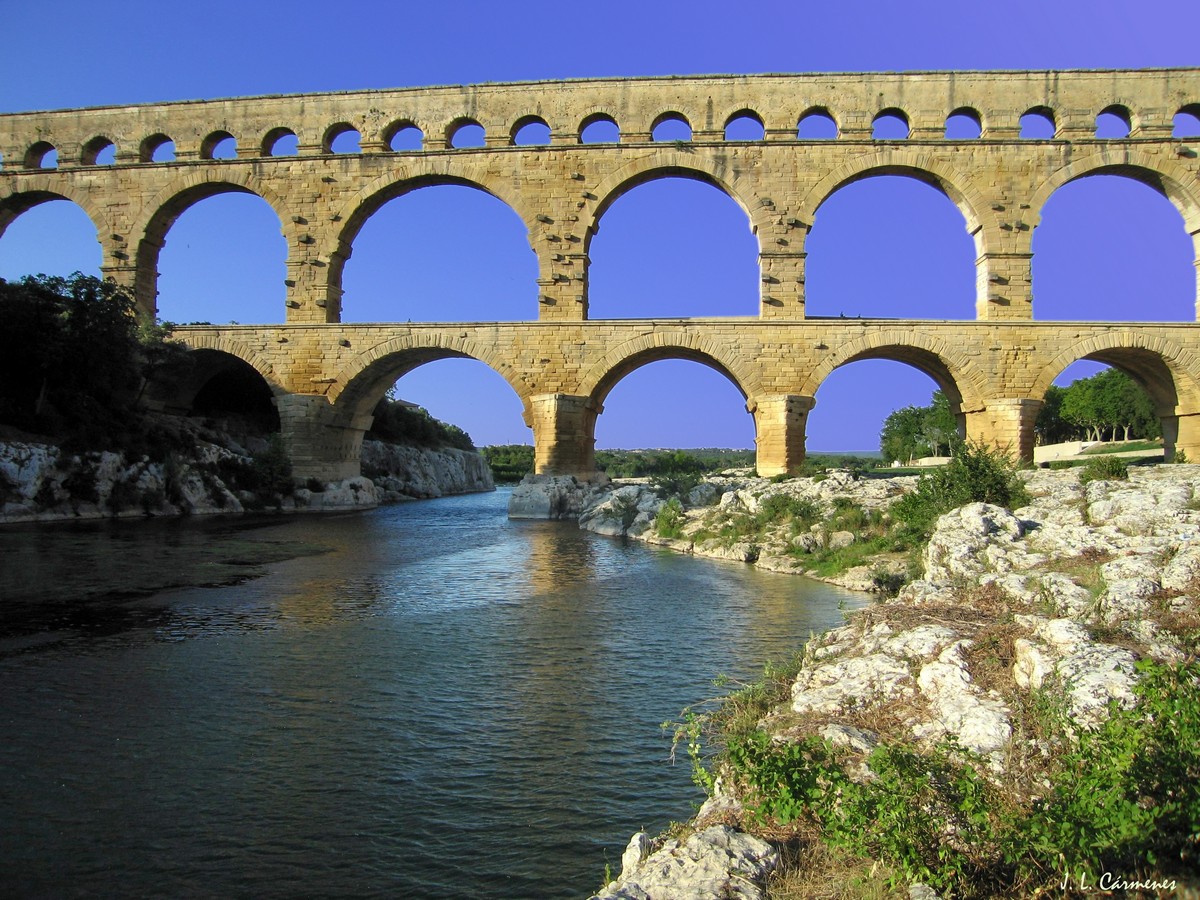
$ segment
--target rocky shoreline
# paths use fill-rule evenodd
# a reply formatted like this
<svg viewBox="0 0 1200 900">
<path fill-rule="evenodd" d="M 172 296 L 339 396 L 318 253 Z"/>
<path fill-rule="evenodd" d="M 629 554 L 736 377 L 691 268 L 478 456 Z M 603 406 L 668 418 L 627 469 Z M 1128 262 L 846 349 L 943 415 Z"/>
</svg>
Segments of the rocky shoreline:
<svg viewBox="0 0 1200 900">
<path fill-rule="evenodd" d="M 371 508 L 382 503 L 494 490 L 490 469 L 481 455 L 453 448 L 428 448 L 364 441 L 364 469 L 373 475 L 332 482 L 297 482 L 262 472 L 259 462 L 270 449 L 267 440 L 207 432 L 194 438 L 194 452 L 170 455 L 164 462 L 146 457 L 128 459 L 124 453 L 110 451 L 68 452 L 53 444 L 30 441 L 0 441 L 0 524 L 91 519 L 233 514 L 249 512 L 322 512 Z"/>
<path fill-rule="evenodd" d="M 771 747 L 817 739 L 857 779 L 874 779 L 868 759 L 875 748 L 901 746 L 921 755 L 956 746 L 985 782 L 1019 805 L 1052 794 L 1058 743 L 1133 705 L 1143 660 L 1169 665 L 1195 662 L 1200 616 L 1200 465 L 1160 465 L 1130 469 L 1128 481 L 1080 481 L 1077 470 L 1022 472 L 1031 502 L 1013 511 L 977 502 L 941 515 L 920 558 L 920 573 L 895 595 L 849 616 L 849 624 L 810 641 L 787 697 L 758 722 Z M 656 537 L 663 502 L 648 485 L 535 484 L 524 488 L 539 499 L 514 501 L 528 509 L 578 509 L 582 528 L 656 543 L 683 552 L 733 559 L 782 571 L 806 572 L 804 544 L 847 540 L 832 529 L 768 529 L 752 541 L 716 540 L 705 535 L 720 508 L 752 514 L 777 496 L 816 503 L 827 518 L 849 503 L 880 510 L 915 487 L 915 479 L 855 480 L 847 474 L 821 480 L 797 479 L 776 483 L 740 476 L 709 480 L 690 492 L 674 525 L 680 537 Z M 781 862 L 779 836 L 754 815 L 743 779 L 727 771 L 717 778 L 710 799 L 681 833 L 671 838 L 636 834 L 625 851 L 620 875 L 592 899 L 769 897 L 806 876 Z M 1067 738 L 1046 739 L 1031 716 L 1042 700 L 1059 705 L 1066 715 Z M 866 573 L 898 565 L 885 557 L 836 582 L 851 587 L 865 584 Z M 910 896 L 942 896 L 927 884 L 909 883 Z M 953 843 L 954 822 L 941 839 Z M 791 885 L 786 896 L 809 896 Z"/>
</svg>

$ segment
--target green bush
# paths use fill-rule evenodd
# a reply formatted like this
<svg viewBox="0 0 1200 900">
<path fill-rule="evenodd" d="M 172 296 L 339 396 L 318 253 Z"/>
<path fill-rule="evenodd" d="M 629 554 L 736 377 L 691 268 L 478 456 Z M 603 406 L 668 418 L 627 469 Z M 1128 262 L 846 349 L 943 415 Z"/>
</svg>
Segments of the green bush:
<svg viewBox="0 0 1200 900">
<path fill-rule="evenodd" d="M 916 491 L 898 500 L 891 508 L 891 513 L 912 539 L 928 537 L 938 517 L 954 508 L 974 502 L 984 502 L 1012 509 L 1027 504 L 1030 499 L 1016 472 L 1016 463 L 1010 455 L 998 449 L 968 441 L 957 444 L 951 462 L 920 477 Z"/>
<path fill-rule="evenodd" d="M 1171 665 L 1140 662 L 1133 709 L 1111 705 L 1108 719 L 1093 731 L 1080 730 L 1052 703 L 1041 703 L 1047 746 L 1066 748 L 1048 762 L 1049 794 L 1031 802 L 1017 802 L 1003 785 L 992 785 L 977 772 L 978 760 L 952 741 L 924 753 L 906 744 L 883 743 L 865 759 L 873 779 L 850 778 L 845 764 L 849 754 L 814 736 L 781 743 L 743 724 L 754 721 L 738 711 L 764 693 L 756 684 L 747 702 L 734 695 L 710 718 L 726 727 L 717 761 L 698 744 L 707 727 L 704 716 L 690 715 L 676 732 L 676 740 L 688 739 L 697 782 L 711 786 L 721 761 L 742 792 L 747 809 L 764 825 L 814 828 L 822 841 L 853 856 L 878 860 L 893 870 L 893 887 L 917 881 L 960 897 L 989 897 L 1001 893 L 1031 896 L 1059 886 L 1067 874 L 1108 872 L 1168 878 L 1194 870 L 1200 832 L 1200 661 Z"/>
<path fill-rule="evenodd" d="M 439 421 L 422 408 L 399 402 L 385 397 L 374 408 L 372 426 L 365 437 L 385 442 L 436 448 L 446 446 L 474 452 L 475 447 L 468 434 L 456 426 Z"/>
<path fill-rule="evenodd" d="M 1107 455 L 1102 455 L 1092 459 L 1084 466 L 1079 474 L 1080 483 L 1085 484 L 1095 480 L 1128 480 L 1128 465 L 1124 459 Z"/>
<path fill-rule="evenodd" d="M 685 522 L 682 506 L 678 499 L 673 497 L 660 507 L 655 517 L 655 533 L 662 538 L 677 539 L 682 537 L 682 527 Z"/>
</svg>

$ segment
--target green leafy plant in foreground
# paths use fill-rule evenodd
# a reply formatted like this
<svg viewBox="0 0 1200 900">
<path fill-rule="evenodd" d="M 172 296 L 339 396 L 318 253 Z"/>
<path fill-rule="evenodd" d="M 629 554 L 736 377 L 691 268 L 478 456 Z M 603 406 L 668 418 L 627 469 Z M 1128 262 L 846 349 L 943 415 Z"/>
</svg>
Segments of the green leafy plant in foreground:
<svg viewBox="0 0 1200 900">
<path fill-rule="evenodd" d="M 952 741 L 924 751 L 905 743 L 884 742 L 865 759 L 873 778 L 850 777 L 846 754 L 817 737 L 778 743 L 761 730 L 747 729 L 745 715 L 711 714 L 725 723 L 719 755 L 707 757 L 699 741 L 707 728 L 702 716 L 690 718 L 675 737 L 687 739 L 699 783 L 710 789 L 719 770 L 739 785 L 747 808 L 762 826 L 775 829 L 797 823 L 815 829 L 823 843 L 856 856 L 879 860 L 891 869 L 896 884 L 920 881 L 962 897 L 1034 892 L 1040 887 L 1060 884 L 1067 874 L 1117 872 L 1162 878 L 1200 876 L 1200 663 L 1193 661 L 1173 666 L 1142 662 L 1132 710 L 1111 706 L 1108 718 L 1093 731 L 1080 730 L 1061 713 L 1046 712 L 1044 725 L 1066 751 L 1048 764 L 1047 774 L 1054 786 L 1045 797 L 1020 802 L 1005 784 L 992 785 L 977 772 L 979 761 Z M 757 708 L 772 691 L 760 684 L 751 687 L 750 701 L 732 697 L 733 706 Z M 1043 713 L 1058 705 L 1042 703 Z"/>
</svg>

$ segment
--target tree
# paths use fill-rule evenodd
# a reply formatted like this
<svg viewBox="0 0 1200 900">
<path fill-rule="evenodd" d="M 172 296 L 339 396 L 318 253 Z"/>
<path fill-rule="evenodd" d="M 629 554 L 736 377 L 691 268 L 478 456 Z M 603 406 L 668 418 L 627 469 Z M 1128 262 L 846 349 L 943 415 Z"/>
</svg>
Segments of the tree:
<svg viewBox="0 0 1200 900">
<path fill-rule="evenodd" d="M 182 344 L 170 340 L 166 328 L 140 325 L 130 293 L 114 283 L 76 273 L 69 277 L 30 276 L 11 283 L 0 279 L 0 313 L 6 326 L 0 330 L 0 423 L 90 448 L 121 449 L 143 444 L 147 436 L 137 404 L 147 378 L 187 356 Z"/>
<path fill-rule="evenodd" d="M 1103 440 L 1105 430 L 1109 431 L 1112 440 L 1116 440 L 1118 428 L 1122 431 L 1124 441 L 1134 436 L 1141 438 L 1155 438 L 1161 435 L 1161 423 L 1146 392 L 1124 372 L 1110 368 L 1088 378 L 1078 380 L 1065 388 L 1052 387 L 1047 393 L 1036 427 L 1043 442 L 1056 442 L 1079 436 L 1092 440 Z"/>
<path fill-rule="evenodd" d="M 882 428 L 880 442 L 881 452 L 887 460 L 910 461 L 915 458 L 938 454 L 943 446 L 949 453 L 958 436 L 957 422 L 948 398 L 941 390 L 933 392 L 930 405 L 923 407 L 909 406 L 897 410 L 888 416 Z"/>
</svg>

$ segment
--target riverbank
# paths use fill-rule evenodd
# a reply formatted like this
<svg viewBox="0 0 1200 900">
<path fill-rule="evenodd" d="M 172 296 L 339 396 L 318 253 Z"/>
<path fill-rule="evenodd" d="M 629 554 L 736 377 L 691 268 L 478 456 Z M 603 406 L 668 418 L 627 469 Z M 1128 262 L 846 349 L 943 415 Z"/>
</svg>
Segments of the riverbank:
<svg viewBox="0 0 1200 900">
<path fill-rule="evenodd" d="M 1200 822 L 1200 692 L 1196 653 L 1200 631 L 1200 466 L 1174 465 L 1130 469 L 1128 481 L 1081 481 L 1076 470 L 1022 473 L 1031 502 L 1014 511 L 976 502 L 940 516 L 920 557 L 918 575 L 895 596 L 850 617 L 850 623 L 811 641 L 793 669 L 777 672 L 708 713 L 685 715 L 678 738 L 697 753 L 697 775 L 711 795 L 695 819 L 673 836 L 634 835 L 617 879 L 595 896 L 604 900 L 650 896 L 770 898 L 873 896 L 908 890 L 911 896 L 1024 896 L 1064 882 L 1096 884 L 1101 878 L 1175 886 L 1200 887 L 1195 823 Z M 882 503 L 911 489 L 906 482 L 866 487 L 800 480 L 769 486 L 748 482 L 721 492 L 714 506 L 684 509 L 676 538 L 658 540 L 675 549 L 709 554 L 711 510 L 736 504 L 752 515 L 784 500 L 821 502 L 828 521 L 838 512 L 838 496 L 817 496 L 836 487 Z M 585 502 L 587 523 L 641 539 L 662 517 L 641 486 L 622 486 Z M 782 555 L 803 561 L 811 527 L 783 539 L 777 527 L 753 549 L 728 540 L 729 557 L 758 562 Z M 821 531 L 826 544 L 838 531 Z"/>
<path fill-rule="evenodd" d="M 123 452 L 107 450 L 72 452 L 50 443 L 30 440 L 0 441 L 0 524 L 27 522 L 256 513 L 328 512 L 371 508 L 381 503 L 495 490 L 489 469 L 482 455 L 451 447 L 420 447 L 364 440 L 363 467 L 371 475 L 330 482 L 295 482 L 280 445 L 264 437 L 230 433 L 173 417 L 161 417 L 177 436 L 182 449 L 163 454 L 158 461 L 145 456 L 130 458 Z"/>
</svg>

